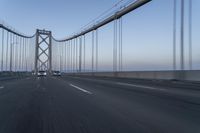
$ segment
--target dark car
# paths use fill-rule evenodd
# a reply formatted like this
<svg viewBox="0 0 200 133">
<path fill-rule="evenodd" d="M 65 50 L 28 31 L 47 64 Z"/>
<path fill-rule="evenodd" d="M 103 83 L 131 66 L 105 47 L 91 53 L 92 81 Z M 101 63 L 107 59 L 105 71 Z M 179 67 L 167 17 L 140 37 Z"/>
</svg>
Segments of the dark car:
<svg viewBox="0 0 200 133">
<path fill-rule="evenodd" d="M 61 72 L 59 71 L 53 71 L 53 76 L 61 76 Z"/>
</svg>

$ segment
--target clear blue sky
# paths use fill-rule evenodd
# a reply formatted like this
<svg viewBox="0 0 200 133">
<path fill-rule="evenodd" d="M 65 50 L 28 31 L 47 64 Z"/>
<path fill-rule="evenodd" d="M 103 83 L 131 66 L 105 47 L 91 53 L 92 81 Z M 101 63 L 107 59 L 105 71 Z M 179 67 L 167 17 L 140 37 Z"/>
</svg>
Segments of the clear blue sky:
<svg viewBox="0 0 200 133">
<path fill-rule="evenodd" d="M 124 70 L 147 70 L 170 69 L 172 68 L 172 18 L 173 0 L 153 0 L 151 3 L 123 17 L 123 52 Z M 45 0 L 0 0 L 0 19 L 5 21 L 10 25 L 14 27 L 18 30 L 29 35 L 34 33 L 36 28 L 51 30 L 55 38 L 62 38 L 75 32 L 80 28 L 107 9 L 119 0 Z M 100 53 L 99 59 L 102 70 L 107 70 L 111 69 L 112 63 L 112 53 L 110 52 L 112 49 L 113 27 L 112 23 L 100 29 L 99 37 Z M 199 13 L 200 5 L 200 0 L 193 0 L 193 42 L 194 48 L 193 57 L 195 69 L 199 69 L 200 65 L 199 43 L 200 17 Z M 188 53 L 188 39 L 187 14 L 188 0 L 186 0 L 186 10 L 185 8 L 186 15 L 185 24 L 186 22 L 185 30 L 186 28 L 185 42 L 186 52 L 185 54 L 186 62 L 187 67 Z M 178 6 L 177 31 L 179 32 L 180 23 L 180 6 Z M 91 39 L 86 40 L 88 44 L 87 48 L 88 52 L 88 68 L 89 66 L 89 51 L 91 47 Z M 177 32 L 177 59 L 179 62 L 179 34 Z"/>
<path fill-rule="evenodd" d="M 52 30 L 55 37 L 61 38 L 72 33 L 76 31 L 83 26 L 96 17 L 100 14 L 105 10 L 112 6 L 119 0 L 0 0 L 0 19 L 4 20 L 11 25 L 17 29 L 25 33 L 30 34 L 34 33 L 36 28 Z"/>
</svg>

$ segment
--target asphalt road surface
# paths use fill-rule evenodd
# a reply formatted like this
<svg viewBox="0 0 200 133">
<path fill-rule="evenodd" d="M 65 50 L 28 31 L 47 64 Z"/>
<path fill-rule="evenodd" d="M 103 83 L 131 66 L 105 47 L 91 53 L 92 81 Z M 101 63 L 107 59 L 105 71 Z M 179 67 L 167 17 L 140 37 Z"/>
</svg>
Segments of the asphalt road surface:
<svg viewBox="0 0 200 133">
<path fill-rule="evenodd" d="M 123 79 L 105 78 L 83 77 L 53 77 L 35 78 L 31 77 L 26 79 L 16 80 L 0 81 L 0 133 L 200 133 L 200 84 L 198 83 L 171 81 L 157 81 L 141 80 Z"/>
</svg>

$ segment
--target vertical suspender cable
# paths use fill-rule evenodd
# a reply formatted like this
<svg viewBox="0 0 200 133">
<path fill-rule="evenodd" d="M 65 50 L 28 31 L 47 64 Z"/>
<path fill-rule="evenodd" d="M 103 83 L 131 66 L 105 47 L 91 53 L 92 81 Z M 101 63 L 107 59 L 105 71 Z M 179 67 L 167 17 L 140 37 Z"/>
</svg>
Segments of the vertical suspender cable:
<svg viewBox="0 0 200 133">
<path fill-rule="evenodd" d="M 22 60 L 22 71 L 26 70 L 25 69 L 25 38 L 23 38 L 23 48 L 22 51 L 23 49 L 22 55 L 23 53 Z"/>
<path fill-rule="evenodd" d="M 118 66 L 120 72 L 121 70 L 121 18 L 119 18 L 118 29 L 119 27 L 118 32 L 118 42 L 119 40 L 118 44 L 119 48 L 118 46 L 118 61 L 119 59 L 118 64 L 119 68 Z"/>
<path fill-rule="evenodd" d="M 75 50 L 76 38 L 74 39 L 73 48 L 73 74 L 75 71 Z"/>
<path fill-rule="evenodd" d="M 189 67 L 191 71 L 193 68 L 193 62 L 192 55 L 193 57 L 192 52 L 192 0 L 189 0 Z"/>
<path fill-rule="evenodd" d="M 71 46 L 70 50 L 71 48 L 71 58 L 70 60 L 71 64 L 70 62 L 71 66 L 71 74 L 73 71 L 73 40 L 71 40 L 70 48 Z"/>
<path fill-rule="evenodd" d="M 7 35 L 6 39 L 7 37 L 6 48 L 6 64 L 5 68 L 6 66 L 5 70 L 7 71 L 8 70 L 7 66 L 8 68 L 8 56 L 9 42 L 9 32 L 7 30 Z"/>
<path fill-rule="evenodd" d="M 14 44 L 14 37 L 13 39 L 14 36 L 11 32 L 10 37 L 10 61 L 9 66 L 10 64 L 10 69 L 9 69 L 11 73 L 12 71 L 12 58 L 13 54 L 12 56 L 13 53 L 12 48 Z"/>
<path fill-rule="evenodd" d="M 61 72 L 61 45 L 59 43 L 59 68 Z"/>
<path fill-rule="evenodd" d="M 64 48 L 64 43 L 65 42 L 61 43 L 62 49 L 62 70 L 64 73 L 64 51 L 65 53 Z"/>
<path fill-rule="evenodd" d="M 61 48 L 61 71 L 64 72 L 64 51 L 65 53 L 64 48 L 64 42 L 60 42 Z"/>
<path fill-rule="evenodd" d="M 115 27 L 116 23 L 115 21 L 117 20 L 114 20 L 113 24 L 114 22 L 113 36 L 114 34 L 113 39 L 113 73 L 115 70 L 115 29 L 116 31 Z"/>
<path fill-rule="evenodd" d="M 16 73 L 16 68 L 17 56 L 17 52 L 16 48 L 17 50 L 18 40 L 18 36 L 16 35 L 15 37 L 16 45 L 14 45 L 14 54 L 15 52 L 14 57 L 14 69 Z"/>
<path fill-rule="evenodd" d="M 84 36 L 83 49 L 84 49 L 83 52 L 84 50 L 84 54 L 83 57 L 84 55 L 83 60 L 84 64 L 83 62 L 84 70 L 85 72 L 85 34 Z"/>
<path fill-rule="evenodd" d="M 116 21 L 115 28 L 115 51 L 114 49 L 115 53 L 115 71 L 117 71 L 117 57 L 118 59 L 117 53 L 118 39 L 118 35 L 117 37 L 118 33 L 118 26 L 117 28 L 118 24 L 118 19 L 116 19 L 115 23 Z"/>
<path fill-rule="evenodd" d="M 1 62 L 1 71 L 3 71 L 4 59 L 4 29 L 2 29 L 2 49 Z"/>
<path fill-rule="evenodd" d="M 185 69 L 184 64 L 184 0 L 181 0 L 181 30 L 180 43 L 181 47 L 180 45 L 181 49 L 181 52 L 180 50 L 181 56 L 180 54 L 181 58 L 180 56 L 181 66 L 181 70 L 184 70 Z"/>
<path fill-rule="evenodd" d="M 96 29 L 96 73 L 98 70 L 98 29 Z"/>
<path fill-rule="evenodd" d="M 76 41 L 76 45 L 75 43 L 76 51 L 76 56 L 75 54 L 76 58 L 76 64 L 75 62 L 76 66 L 75 64 L 76 68 L 76 73 L 78 70 L 78 40 L 79 38 L 77 36 Z"/>
<path fill-rule="evenodd" d="M 23 50 L 23 71 L 25 71 L 25 55 L 26 57 L 25 52 L 25 50 L 26 46 L 25 48 L 26 44 L 26 39 L 24 37 Z"/>
<path fill-rule="evenodd" d="M 24 38 L 22 38 L 21 51 L 21 71 L 23 71 L 23 66 L 24 60 L 23 62 L 24 54 Z"/>
<path fill-rule="evenodd" d="M 116 55 L 117 57 L 116 49 L 117 51 L 116 45 L 117 47 L 117 20 L 118 19 L 114 20 L 114 34 L 113 47 L 113 71 L 116 72 L 117 70 L 117 58 Z"/>
<path fill-rule="evenodd" d="M 121 67 L 120 65 L 121 69 L 122 72 L 123 68 L 123 21 L 121 17 L 121 23 L 120 21 L 121 25 L 120 29 L 121 27 L 121 33 L 120 31 L 121 35 L 120 37 L 121 39 L 121 43 L 120 41 L 121 45 L 121 49 L 120 47 L 121 53 L 120 51 L 121 55 L 120 57 L 121 59 L 120 58 L 121 65 L 120 63 Z"/>
<path fill-rule="evenodd" d="M 177 0 L 174 0 L 173 15 L 173 70 L 176 70 L 176 16 L 177 10 L 176 12 L 177 8 Z"/>
<path fill-rule="evenodd" d="M 82 67 L 81 69 L 82 65 L 82 36 L 80 36 L 79 40 L 80 38 L 79 47 L 79 72 L 81 72 Z"/>
<path fill-rule="evenodd" d="M 65 66 L 64 69 L 66 73 L 66 55 L 67 57 L 66 52 L 66 46 L 67 46 L 65 41 L 65 59 L 64 57 L 65 61 Z"/>
<path fill-rule="evenodd" d="M 94 72 L 94 31 L 92 31 L 92 72 Z"/>
<path fill-rule="evenodd" d="M 24 54 L 25 49 L 24 51 L 25 45 L 24 46 L 25 42 L 25 38 L 23 38 L 22 49 L 22 71 L 24 71 L 24 62 L 25 52 Z"/>
<path fill-rule="evenodd" d="M 68 64 L 67 62 L 68 68 L 68 74 L 70 71 L 70 39 L 68 42 Z"/>
<path fill-rule="evenodd" d="M 21 47 L 22 43 L 22 38 L 20 37 L 19 50 L 19 54 L 18 52 L 19 56 L 19 70 L 21 70 L 21 58 L 22 50 L 21 52 L 22 46 Z"/>
<path fill-rule="evenodd" d="M 67 41 L 67 72 L 69 72 L 69 41 Z"/>
<path fill-rule="evenodd" d="M 25 71 L 27 72 L 28 71 L 27 64 L 27 39 L 26 39 L 25 52 Z"/>
<path fill-rule="evenodd" d="M 16 40 L 18 42 L 16 46 L 15 51 L 16 51 L 16 56 L 15 56 L 15 71 L 18 71 L 18 63 L 20 63 L 18 62 L 18 48 L 20 44 L 19 37 L 18 36 L 16 36 Z M 19 42 L 18 41 L 19 41 Z"/>
</svg>

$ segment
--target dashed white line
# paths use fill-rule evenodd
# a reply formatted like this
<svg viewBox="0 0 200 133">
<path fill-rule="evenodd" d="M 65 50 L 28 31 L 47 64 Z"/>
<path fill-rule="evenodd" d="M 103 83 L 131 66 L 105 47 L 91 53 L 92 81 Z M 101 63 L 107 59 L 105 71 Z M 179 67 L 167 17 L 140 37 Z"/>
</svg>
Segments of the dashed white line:
<svg viewBox="0 0 200 133">
<path fill-rule="evenodd" d="M 72 84 L 68 84 L 71 86 L 79 90 L 88 94 L 92 94 L 92 92 L 88 91 L 77 86 Z"/>
<path fill-rule="evenodd" d="M 0 86 L 0 89 L 3 89 L 4 87 L 5 86 Z"/>
<path fill-rule="evenodd" d="M 120 85 L 122 85 L 134 87 L 143 88 L 153 90 L 162 90 L 162 91 L 166 89 L 162 89 L 148 86 L 138 85 L 125 83 L 118 82 L 117 84 Z"/>
</svg>

